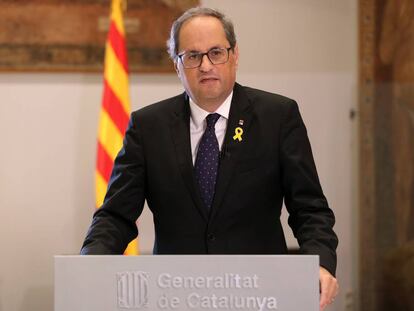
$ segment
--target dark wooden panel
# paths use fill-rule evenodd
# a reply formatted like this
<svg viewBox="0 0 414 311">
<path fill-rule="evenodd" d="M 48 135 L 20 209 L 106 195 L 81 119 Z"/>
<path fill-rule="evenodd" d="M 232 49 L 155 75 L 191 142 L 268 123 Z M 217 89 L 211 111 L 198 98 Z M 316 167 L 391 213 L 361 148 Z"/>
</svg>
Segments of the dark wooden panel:
<svg viewBox="0 0 414 311">
<path fill-rule="evenodd" d="M 395 301 L 400 301 L 405 310 L 414 310 L 414 297 L 392 289 L 405 288 L 404 282 L 408 282 L 414 270 L 414 261 L 405 265 L 407 258 L 398 258 L 409 253 L 414 241 L 414 0 L 360 0 L 360 187 L 360 309 L 365 311 L 402 310 L 395 305 Z M 406 279 L 389 277 L 407 275 Z M 393 283 L 398 279 L 399 284 Z M 396 261 L 402 264 L 395 265 Z"/>
</svg>

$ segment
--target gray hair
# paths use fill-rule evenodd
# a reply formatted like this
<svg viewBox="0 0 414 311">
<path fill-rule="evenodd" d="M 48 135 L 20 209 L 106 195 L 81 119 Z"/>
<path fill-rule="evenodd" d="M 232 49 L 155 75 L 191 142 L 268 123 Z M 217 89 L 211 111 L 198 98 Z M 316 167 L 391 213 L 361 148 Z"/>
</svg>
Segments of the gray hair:
<svg viewBox="0 0 414 311">
<path fill-rule="evenodd" d="M 215 17 L 222 23 L 225 34 L 231 48 L 234 48 L 236 44 L 236 36 L 234 30 L 233 22 L 222 13 L 217 10 L 209 8 L 203 7 L 196 7 L 188 10 L 182 14 L 179 18 L 175 20 L 172 26 L 169 40 L 167 40 L 167 46 L 169 55 L 171 59 L 175 61 L 178 55 L 179 41 L 179 33 L 183 24 L 192 18 L 200 16 Z"/>
</svg>

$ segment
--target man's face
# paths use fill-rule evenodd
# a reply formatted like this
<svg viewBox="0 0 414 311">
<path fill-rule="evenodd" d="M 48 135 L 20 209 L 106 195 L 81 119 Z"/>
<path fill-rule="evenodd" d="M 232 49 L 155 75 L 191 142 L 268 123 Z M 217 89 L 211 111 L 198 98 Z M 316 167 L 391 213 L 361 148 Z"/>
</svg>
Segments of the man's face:
<svg viewBox="0 0 414 311">
<path fill-rule="evenodd" d="M 191 69 L 186 69 L 178 58 L 176 61 L 175 66 L 177 73 L 186 91 L 199 106 L 208 111 L 214 111 L 229 96 L 234 86 L 238 61 L 238 49 L 236 45 L 233 51 L 229 50 L 229 61 L 223 64 L 213 65 L 210 61 L 207 56 L 204 56 L 200 67 Z M 185 22 L 182 26 L 179 35 L 179 54 L 186 52 L 206 52 L 213 48 L 229 48 L 230 45 L 226 38 L 224 30 L 220 21 L 213 17 L 202 16 L 195 17 Z"/>
</svg>

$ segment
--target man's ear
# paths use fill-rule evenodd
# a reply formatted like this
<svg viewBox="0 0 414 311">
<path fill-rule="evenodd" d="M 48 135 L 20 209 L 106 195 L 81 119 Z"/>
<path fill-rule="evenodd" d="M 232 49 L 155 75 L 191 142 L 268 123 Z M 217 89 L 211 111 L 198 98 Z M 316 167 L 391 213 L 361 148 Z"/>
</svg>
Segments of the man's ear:
<svg viewBox="0 0 414 311">
<path fill-rule="evenodd" d="M 236 69 L 238 68 L 239 58 L 239 52 L 238 45 L 236 44 L 233 50 L 234 57 Z"/>
<path fill-rule="evenodd" d="M 176 61 L 178 60 L 174 61 L 174 68 L 178 76 L 179 78 L 180 76 L 180 71 L 178 65 L 178 61 Z"/>
</svg>

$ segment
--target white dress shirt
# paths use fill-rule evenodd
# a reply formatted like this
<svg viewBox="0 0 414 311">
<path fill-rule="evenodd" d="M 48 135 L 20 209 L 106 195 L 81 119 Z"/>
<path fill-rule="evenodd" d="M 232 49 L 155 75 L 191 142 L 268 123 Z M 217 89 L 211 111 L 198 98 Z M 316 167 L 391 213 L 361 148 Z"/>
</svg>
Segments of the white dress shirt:
<svg viewBox="0 0 414 311">
<path fill-rule="evenodd" d="M 194 102 L 190 97 L 189 103 L 191 112 L 190 121 L 190 130 L 191 144 L 193 165 L 195 162 L 199 144 L 202 136 L 207 126 L 206 119 L 207 115 L 211 113 L 206 111 L 205 111 L 196 104 Z M 220 114 L 220 118 L 218 120 L 215 125 L 215 132 L 219 145 L 219 149 L 221 150 L 223 143 L 228 121 L 229 114 L 233 93 L 232 91 L 231 93 L 219 108 L 214 112 Z"/>
</svg>

